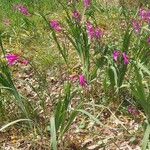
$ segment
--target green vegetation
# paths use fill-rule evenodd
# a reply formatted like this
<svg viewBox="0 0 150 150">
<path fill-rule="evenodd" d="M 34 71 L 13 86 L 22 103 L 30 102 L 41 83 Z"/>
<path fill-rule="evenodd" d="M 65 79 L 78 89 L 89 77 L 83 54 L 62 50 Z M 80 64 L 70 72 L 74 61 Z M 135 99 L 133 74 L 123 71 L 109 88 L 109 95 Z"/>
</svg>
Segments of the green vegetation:
<svg viewBox="0 0 150 150">
<path fill-rule="evenodd" d="M 15 149 L 51 149 L 56 150 L 79 149 L 83 150 L 106 149 L 135 149 L 150 150 L 150 56 L 150 14 L 149 3 L 145 1 L 116 1 L 109 3 L 103 0 L 73 0 L 69 1 L 53 0 L 24 0 L 23 2 L 19 0 L 0 0 L 0 7 L 0 91 L 0 148 L 5 149 L 11 147 Z"/>
</svg>

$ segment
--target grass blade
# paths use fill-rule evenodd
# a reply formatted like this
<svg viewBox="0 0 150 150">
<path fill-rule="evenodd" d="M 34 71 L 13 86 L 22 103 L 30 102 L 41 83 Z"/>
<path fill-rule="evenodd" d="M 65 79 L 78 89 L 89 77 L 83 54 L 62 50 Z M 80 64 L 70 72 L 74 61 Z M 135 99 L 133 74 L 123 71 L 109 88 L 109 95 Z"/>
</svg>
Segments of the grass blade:
<svg viewBox="0 0 150 150">
<path fill-rule="evenodd" d="M 52 148 L 53 150 L 57 150 L 57 142 L 56 131 L 55 122 L 55 118 L 53 117 L 52 116 L 50 120 L 51 132 L 51 140 Z"/>
<path fill-rule="evenodd" d="M 10 126 L 15 124 L 19 122 L 26 121 L 32 122 L 31 121 L 33 120 L 27 119 L 20 119 L 13 121 L 7 124 L 0 128 L 0 132 L 1 132 Z"/>
<path fill-rule="evenodd" d="M 147 149 L 147 145 L 149 141 L 150 131 L 150 125 L 148 124 L 146 129 L 145 132 L 144 137 L 142 143 L 142 150 L 146 150 Z"/>
</svg>

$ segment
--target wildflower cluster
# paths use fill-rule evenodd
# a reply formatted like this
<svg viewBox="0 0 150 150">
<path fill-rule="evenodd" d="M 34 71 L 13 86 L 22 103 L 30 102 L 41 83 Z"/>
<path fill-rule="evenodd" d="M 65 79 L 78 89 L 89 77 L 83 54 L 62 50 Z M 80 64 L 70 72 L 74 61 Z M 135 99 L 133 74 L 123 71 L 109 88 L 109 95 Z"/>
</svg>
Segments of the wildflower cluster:
<svg viewBox="0 0 150 150">
<path fill-rule="evenodd" d="M 102 13 L 98 16 L 108 15 L 108 9 L 104 9 L 95 0 L 92 7 L 92 0 L 82 0 L 82 6 L 79 4 L 80 0 L 69 0 L 66 7 L 66 1 L 57 0 L 58 4 L 63 10 L 63 20 L 49 19 L 50 14 L 48 9 L 43 11 L 37 8 L 30 19 L 31 13 L 25 5 L 20 4 L 14 5 L 14 10 L 22 14 L 19 18 L 16 12 L 17 19 L 22 18 L 16 24 L 12 24 L 15 19 L 10 18 L 2 20 L 5 27 L 14 25 L 13 28 L 6 28 L 6 32 L 0 33 L 0 48 L 2 51 L 4 61 L 1 61 L 0 68 L 0 77 L 1 95 L 4 97 L 5 92 L 2 90 L 8 89 L 13 95 L 15 102 L 23 113 L 18 113 L 21 117 L 29 119 L 35 121 L 38 129 L 42 124 L 42 129 L 46 129 L 48 120 L 45 120 L 44 123 L 38 125 L 40 115 L 45 115 L 44 119 L 48 119 L 49 103 L 56 99 L 56 106 L 54 112 L 49 114 L 51 117 L 50 121 L 51 139 L 51 147 L 56 150 L 57 143 L 63 139 L 63 135 L 66 133 L 78 114 L 82 112 L 90 117 L 96 123 L 100 124 L 97 109 L 102 109 L 102 114 L 109 99 L 118 101 L 107 111 L 115 110 L 117 105 L 125 107 L 130 114 L 136 116 L 144 112 L 150 125 L 149 97 L 150 99 L 148 82 L 150 73 L 148 66 L 149 66 L 150 29 L 150 10 L 146 9 L 140 9 L 138 15 L 133 15 L 134 11 L 130 13 L 123 11 L 123 7 L 115 14 L 117 10 L 110 15 L 102 18 L 101 27 L 96 17 L 100 11 Z M 33 91 L 35 96 L 29 95 L 25 97 L 19 93 L 23 90 L 17 90 L 17 82 L 12 79 L 13 75 L 10 68 L 15 65 L 23 66 L 30 64 L 31 68 L 27 67 L 31 72 L 32 76 L 26 72 L 29 77 L 35 77 L 35 82 L 27 82 L 31 87 L 27 92 Z M 3 47 L 3 43 L 2 38 L 9 39 L 6 37 L 13 37 L 13 44 L 18 47 L 22 47 L 31 46 L 30 42 L 34 42 L 32 46 L 36 49 L 44 50 L 44 53 L 40 51 L 34 52 L 35 56 L 32 63 L 19 54 L 11 53 L 7 53 Z M 118 103 L 120 99 L 126 102 L 128 98 L 133 101 L 136 99 L 135 103 L 130 103 L 136 105 L 137 101 L 142 107 L 142 112 L 137 109 L 133 106 L 128 106 L 123 103 Z M 43 23 L 41 19 L 43 19 L 49 28 L 48 33 L 41 29 Z M 91 114 L 86 107 L 91 107 L 91 103 L 94 108 L 94 113 Z M 33 19 L 36 16 L 40 17 L 40 26 L 36 25 L 37 18 Z M 51 75 L 60 78 L 56 83 Z M 0 109 L 0 116 L 7 113 Z M 119 27 L 120 20 L 124 23 L 123 26 Z M 59 50 L 53 53 L 46 50 Z M 52 65 L 53 58 L 56 58 L 56 62 Z M 119 18 L 111 23 L 115 16 Z M 19 24 L 23 28 L 14 28 Z M 27 98 L 36 98 L 32 102 Z M 53 91 L 60 96 L 53 96 Z M 104 20 L 108 20 L 108 22 L 104 24 Z M 0 103 L 1 109 L 4 103 Z M 37 45 L 38 42 L 44 45 Z M 42 130 L 37 133 L 44 133 Z M 14 43 L 16 37 L 17 44 Z M 64 58 L 58 61 L 60 57 Z M 35 58 L 39 60 L 34 62 Z M 10 32 L 10 36 L 6 35 Z M 103 123 L 104 119 L 100 119 Z M 119 49 L 121 50 L 116 50 L 115 47 Z M 55 71 L 53 74 L 53 67 Z M 62 84 L 65 85 L 63 89 Z M 39 63 L 43 64 L 38 66 Z M 111 11 L 115 9 L 109 9 Z M 43 40 L 43 34 L 45 38 Z M 39 102 L 37 103 L 37 98 Z M 118 27 L 117 29 L 113 28 Z"/>
<path fill-rule="evenodd" d="M 87 28 L 87 30 L 89 38 L 92 40 L 92 39 L 96 39 L 97 40 L 102 38 L 104 33 L 103 32 L 100 28 L 96 28 L 89 22 L 87 22 L 87 26 L 86 24 Z"/>
</svg>

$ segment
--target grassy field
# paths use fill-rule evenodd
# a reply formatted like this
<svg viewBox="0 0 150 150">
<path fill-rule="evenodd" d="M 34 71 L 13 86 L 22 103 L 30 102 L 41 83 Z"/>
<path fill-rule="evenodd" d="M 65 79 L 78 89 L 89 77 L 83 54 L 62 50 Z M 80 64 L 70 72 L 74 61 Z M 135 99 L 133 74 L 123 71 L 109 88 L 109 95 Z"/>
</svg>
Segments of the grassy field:
<svg viewBox="0 0 150 150">
<path fill-rule="evenodd" d="M 119 0 L 110 1 L 106 0 L 73 0 L 69 1 L 53 0 L 26 0 L 22 1 L 18 0 L 1 0 L 0 3 L 0 105 L 0 149 L 5 150 L 51 150 L 137 150 L 150 150 L 150 144 L 150 85 L 150 5 L 148 1 L 128 0 L 129 1 Z"/>
</svg>

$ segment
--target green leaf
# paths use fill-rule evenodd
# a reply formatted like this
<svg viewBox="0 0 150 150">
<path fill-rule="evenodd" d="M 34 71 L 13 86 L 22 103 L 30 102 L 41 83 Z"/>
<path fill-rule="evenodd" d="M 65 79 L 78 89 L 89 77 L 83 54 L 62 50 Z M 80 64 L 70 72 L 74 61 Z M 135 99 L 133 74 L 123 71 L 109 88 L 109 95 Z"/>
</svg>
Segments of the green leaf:
<svg viewBox="0 0 150 150">
<path fill-rule="evenodd" d="M 53 150 L 57 150 L 57 143 L 56 130 L 55 123 L 55 119 L 56 118 L 52 117 L 51 116 L 50 123 L 51 129 L 50 127 L 51 133 L 51 142 Z"/>
<path fill-rule="evenodd" d="M 63 134 L 69 130 L 69 128 L 77 115 L 78 115 L 79 112 L 75 110 L 76 111 L 73 111 L 69 117 L 69 121 L 68 119 L 66 126 L 62 129 L 61 138 L 63 135 Z"/>
<path fill-rule="evenodd" d="M 148 141 L 149 143 L 150 131 L 150 125 L 148 124 L 146 129 L 145 132 L 142 143 L 142 150 L 146 150 L 147 149 Z"/>
<path fill-rule="evenodd" d="M 55 110 L 55 120 L 56 132 L 57 132 L 61 124 L 62 120 L 60 119 L 62 111 L 61 112 L 62 108 L 62 103 L 60 99 L 59 102 L 58 102 L 56 107 Z"/>
<path fill-rule="evenodd" d="M 110 69 L 113 71 L 115 84 L 117 88 L 118 83 L 118 79 L 117 72 L 115 68 L 116 67 L 111 66 Z"/>
<path fill-rule="evenodd" d="M 11 126 L 19 122 L 26 121 L 31 122 L 33 120 L 27 119 L 19 119 L 14 121 L 13 121 L 7 124 L 0 128 L 0 132 L 1 132 L 10 126 Z"/>
<path fill-rule="evenodd" d="M 141 63 L 137 63 L 137 64 L 143 71 L 149 75 L 150 75 L 150 69 L 149 71 L 147 67 L 146 67 Z"/>
<path fill-rule="evenodd" d="M 127 52 L 128 51 L 131 39 L 132 31 L 130 31 L 130 27 L 128 27 L 124 36 L 123 41 L 122 51 Z"/>
</svg>

